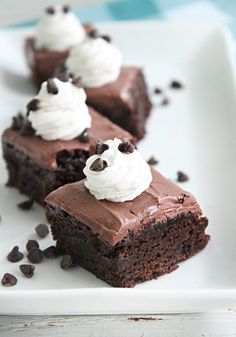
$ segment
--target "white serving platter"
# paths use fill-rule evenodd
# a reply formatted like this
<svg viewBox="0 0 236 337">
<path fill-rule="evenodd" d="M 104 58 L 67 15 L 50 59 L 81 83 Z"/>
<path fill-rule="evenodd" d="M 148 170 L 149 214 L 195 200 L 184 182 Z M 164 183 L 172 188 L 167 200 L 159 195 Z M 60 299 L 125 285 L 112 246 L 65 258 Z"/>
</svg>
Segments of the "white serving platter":
<svg viewBox="0 0 236 337">
<path fill-rule="evenodd" d="M 45 222 L 44 211 L 40 206 L 36 206 L 30 211 L 26 212 L 18 210 L 16 204 L 27 199 L 16 190 L 5 187 L 7 177 L 4 162 L 0 158 L 0 212 L 2 219 L 0 226 L 0 278 L 6 272 L 11 272 L 18 277 L 18 285 L 12 288 L 5 288 L 0 285 L 0 314 L 96 314 L 194 312 L 225 307 L 236 306 L 236 222 L 235 218 L 236 196 L 236 115 L 234 55 L 233 45 L 229 33 L 223 28 L 217 25 L 201 25 L 149 22 L 99 23 L 100 30 L 111 35 L 123 51 L 125 64 L 144 66 L 151 93 L 156 85 L 165 89 L 165 93 L 170 99 L 170 106 L 159 107 L 160 97 L 153 95 L 154 108 L 147 127 L 147 136 L 140 144 L 140 149 L 146 159 L 154 154 L 160 161 L 158 169 L 172 180 L 176 179 L 176 170 L 182 170 L 189 174 L 190 181 L 181 185 L 195 194 L 209 220 L 208 232 L 212 238 L 205 250 L 180 265 L 178 270 L 159 279 L 143 283 L 132 289 L 119 289 L 111 287 L 80 267 L 67 271 L 60 270 L 59 260 L 48 260 L 38 265 L 33 279 L 26 279 L 19 273 L 18 264 L 10 264 L 6 259 L 6 255 L 13 246 L 18 244 L 23 251 L 28 238 L 35 238 L 34 228 L 38 223 Z M 23 109 L 33 93 L 33 89 L 24 60 L 22 49 L 24 39 L 31 31 L 22 29 L 0 31 L 1 54 L 0 63 L 0 133 L 10 124 L 12 116 L 19 110 Z M 176 78 L 185 84 L 183 90 L 170 90 L 167 83 Z M 49 245 L 51 239 L 41 239 L 40 244 L 43 248 Z"/>
</svg>

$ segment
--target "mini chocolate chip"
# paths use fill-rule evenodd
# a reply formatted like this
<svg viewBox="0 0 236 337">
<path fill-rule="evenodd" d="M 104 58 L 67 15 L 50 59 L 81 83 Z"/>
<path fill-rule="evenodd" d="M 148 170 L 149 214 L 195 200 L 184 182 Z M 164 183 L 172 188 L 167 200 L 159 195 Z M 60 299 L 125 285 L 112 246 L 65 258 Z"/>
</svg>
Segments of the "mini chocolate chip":
<svg viewBox="0 0 236 337">
<path fill-rule="evenodd" d="M 154 89 L 154 93 L 157 94 L 161 94 L 162 93 L 162 89 L 161 89 L 157 87 Z"/>
<path fill-rule="evenodd" d="M 98 38 L 99 37 L 98 30 L 94 28 L 93 30 L 92 28 L 92 30 L 88 32 L 88 36 L 91 38 Z"/>
<path fill-rule="evenodd" d="M 72 257 L 69 255 L 64 255 L 61 260 L 60 265 L 62 269 L 66 269 L 65 270 L 70 268 L 71 266 L 72 268 L 73 262 Z"/>
<path fill-rule="evenodd" d="M 177 171 L 177 181 L 180 182 L 185 182 L 189 180 L 189 179 L 188 175 L 181 171 Z"/>
<path fill-rule="evenodd" d="M 39 243 L 35 240 L 28 240 L 27 244 L 26 242 L 26 247 L 27 251 L 29 251 L 35 248 L 39 248 Z"/>
<path fill-rule="evenodd" d="M 160 104 L 162 106 L 166 106 L 170 104 L 170 102 L 169 98 L 165 97 L 165 99 L 164 97 Z"/>
<path fill-rule="evenodd" d="M 40 224 L 36 226 L 35 230 L 39 237 L 44 238 L 49 234 L 49 229 L 47 225 L 43 224 Z"/>
<path fill-rule="evenodd" d="M 29 136 L 35 134 L 35 130 L 34 130 L 30 121 L 26 120 L 25 121 L 21 129 L 20 130 L 20 134 L 23 136 Z"/>
<path fill-rule="evenodd" d="M 21 209 L 24 210 L 30 210 L 32 207 L 34 203 L 34 200 L 32 199 L 28 199 L 30 200 L 27 200 L 18 204 L 17 206 Z"/>
<path fill-rule="evenodd" d="M 48 7 L 45 9 L 46 13 L 50 15 L 54 15 L 55 13 L 55 9 L 54 8 L 50 6 L 51 7 Z"/>
<path fill-rule="evenodd" d="M 153 156 L 151 156 L 149 160 L 146 162 L 150 165 L 154 165 L 158 164 L 158 160 Z"/>
<path fill-rule="evenodd" d="M 82 133 L 82 134 L 78 136 L 78 140 L 84 143 L 85 143 L 89 142 L 91 138 L 89 134 L 89 129 L 86 128 Z"/>
<path fill-rule="evenodd" d="M 35 266 L 33 265 L 27 264 L 23 264 L 19 266 L 20 271 L 24 274 L 26 278 L 32 278 L 34 274 L 35 268 Z"/>
<path fill-rule="evenodd" d="M 123 153 L 129 154 L 134 152 L 135 148 L 135 146 L 129 141 L 125 141 L 121 143 L 120 143 L 118 147 L 119 151 Z"/>
<path fill-rule="evenodd" d="M 80 88 L 82 87 L 82 78 L 83 77 L 79 76 L 75 78 L 74 77 L 71 83 L 76 86 Z"/>
<path fill-rule="evenodd" d="M 49 94 L 53 94 L 54 95 L 58 94 L 58 89 L 56 85 L 54 80 L 51 78 L 47 80 L 47 90 Z"/>
<path fill-rule="evenodd" d="M 13 263 L 18 262 L 23 259 L 24 256 L 22 252 L 19 251 L 19 247 L 17 246 L 15 246 L 10 252 L 7 256 L 8 261 L 13 262 Z"/>
<path fill-rule="evenodd" d="M 40 103 L 39 99 L 33 99 L 27 104 L 26 109 L 27 107 L 27 112 L 32 111 L 37 111 L 39 108 L 39 103 Z"/>
<path fill-rule="evenodd" d="M 92 171 L 99 172 L 104 170 L 108 165 L 106 161 L 99 158 L 98 158 L 91 164 L 90 169 Z"/>
<path fill-rule="evenodd" d="M 105 143 L 104 143 L 101 141 L 97 141 L 96 146 L 95 154 L 100 155 L 105 151 L 109 149 L 109 145 Z"/>
<path fill-rule="evenodd" d="M 176 80 L 172 80 L 174 81 L 171 81 L 170 86 L 171 88 L 175 89 L 179 89 L 183 88 L 183 84 Z"/>
<path fill-rule="evenodd" d="M 68 5 L 64 5 L 62 8 L 62 9 L 65 14 L 69 12 L 70 10 L 70 6 Z"/>
<path fill-rule="evenodd" d="M 9 273 L 5 273 L 1 281 L 3 286 L 7 287 L 11 287 L 16 285 L 17 283 L 17 278 L 13 275 Z"/>
<path fill-rule="evenodd" d="M 109 43 L 113 42 L 112 41 L 112 38 L 108 35 L 100 35 L 100 37 Z"/>
<path fill-rule="evenodd" d="M 32 263 L 36 264 L 41 262 L 43 259 L 43 254 L 42 250 L 41 250 L 37 248 L 32 248 L 34 249 L 30 250 L 27 256 L 28 260 Z"/>
<path fill-rule="evenodd" d="M 59 255 L 58 254 L 57 250 L 55 246 L 51 246 L 47 248 L 43 251 L 45 257 L 50 258 L 55 258 Z"/>
<path fill-rule="evenodd" d="M 23 114 L 19 113 L 18 114 L 18 115 L 13 117 L 12 122 L 12 126 L 11 124 L 12 129 L 16 130 L 20 130 L 22 127 L 24 123 L 25 118 L 24 118 Z"/>
</svg>

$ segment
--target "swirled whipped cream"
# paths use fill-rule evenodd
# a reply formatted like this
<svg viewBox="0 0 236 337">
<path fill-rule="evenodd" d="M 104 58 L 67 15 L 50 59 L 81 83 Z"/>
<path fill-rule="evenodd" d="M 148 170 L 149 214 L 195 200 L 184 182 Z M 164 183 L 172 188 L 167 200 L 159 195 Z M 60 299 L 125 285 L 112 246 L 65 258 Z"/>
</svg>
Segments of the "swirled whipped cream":
<svg viewBox="0 0 236 337">
<path fill-rule="evenodd" d="M 118 78 L 120 72 L 122 60 L 122 56 L 120 51 L 117 47 L 100 37 L 94 38 L 87 37 L 82 44 L 78 44 L 71 49 L 68 57 L 66 61 L 66 67 L 70 73 L 71 73 L 75 76 L 81 76 L 83 85 L 86 87 L 99 87 L 106 84 L 110 83 L 114 81 Z"/>
<path fill-rule="evenodd" d="M 91 127 L 91 117 L 87 106 L 85 102 L 86 100 L 86 95 L 84 90 L 76 86 L 71 81 L 63 82 L 56 78 L 54 78 L 42 83 L 41 88 L 38 94 L 28 105 L 28 118 L 36 134 L 46 140 L 70 140 L 79 136 L 87 129 Z"/>
<path fill-rule="evenodd" d="M 36 27 L 35 40 L 37 50 L 38 49 L 44 48 L 51 51 L 63 51 L 81 42 L 85 37 L 85 31 L 83 27 L 79 21 L 73 13 L 69 10 L 68 6 L 57 5 L 52 7 L 48 7 L 44 12 Z"/>
<path fill-rule="evenodd" d="M 94 195 L 96 199 L 100 200 L 104 199 L 115 202 L 122 202 L 132 200 L 135 198 L 148 188 L 152 180 L 152 174 L 149 166 L 130 142 L 123 142 L 117 138 L 113 140 L 108 140 L 104 143 L 97 146 L 96 154 L 90 157 L 87 161 L 84 169 L 84 173 L 86 176 L 85 185 L 93 196 Z"/>
</svg>

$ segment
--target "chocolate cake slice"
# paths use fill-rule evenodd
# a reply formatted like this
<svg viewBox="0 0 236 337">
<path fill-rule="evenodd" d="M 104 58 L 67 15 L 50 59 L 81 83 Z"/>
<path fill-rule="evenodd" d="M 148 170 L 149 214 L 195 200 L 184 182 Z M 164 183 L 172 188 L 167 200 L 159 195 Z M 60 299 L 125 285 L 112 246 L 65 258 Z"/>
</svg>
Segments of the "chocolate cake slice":
<svg viewBox="0 0 236 337">
<path fill-rule="evenodd" d="M 26 131 L 22 134 L 22 125 L 25 121 L 23 116 L 18 116 L 14 118 L 13 126 L 4 131 L 2 137 L 3 153 L 7 166 L 9 177 L 8 182 L 8 186 L 16 187 L 23 193 L 42 204 L 46 195 L 55 189 L 67 183 L 80 180 L 84 178 L 83 168 L 88 157 L 94 153 L 97 140 L 103 140 L 110 138 L 118 137 L 134 141 L 134 138 L 127 132 L 114 124 L 106 118 L 97 113 L 93 108 L 88 108 L 92 119 L 92 124 L 89 133 L 89 137 L 85 134 L 75 139 L 69 140 L 64 140 L 47 141 L 36 135 L 31 132 L 28 135 Z"/>
<path fill-rule="evenodd" d="M 51 193 L 46 199 L 47 206 L 46 210 L 48 219 L 51 224 L 52 233 L 62 254 L 69 254 L 74 261 L 114 287 L 133 287 L 138 283 L 155 278 L 175 270 L 180 262 L 186 260 L 200 251 L 205 247 L 209 239 L 209 235 L 204 234 L 209 220 L 203 216 L 199 205 L 193 196 L 168 180 L 155 170 L 151 168 L 152 181 L 149 187 L 142 193 L 131 201 L 119 202 L 113 202 L 105 200 L 97 200 L 85 186 L 84 181 L 77 182 L 66 185 Z"/>
</svg>

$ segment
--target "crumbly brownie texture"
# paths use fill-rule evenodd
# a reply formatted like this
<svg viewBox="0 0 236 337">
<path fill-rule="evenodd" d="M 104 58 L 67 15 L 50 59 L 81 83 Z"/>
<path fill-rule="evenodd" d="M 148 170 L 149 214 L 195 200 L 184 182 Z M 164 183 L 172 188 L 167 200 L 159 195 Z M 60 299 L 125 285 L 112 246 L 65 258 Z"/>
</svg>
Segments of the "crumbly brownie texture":
<svg viewBox="0 0 236 337">
<path fill-rule="evenodd" d="M 107 201 L 98 201 L 84 188 L 83 181 L 67 185 L 50 194 L 46 199 L 47 205 L 47 217 L 52 226 L 52 234 L 57 243 L 57 247 L 62 254 L 69 254 L 73 259 L 77 263 L 93 273 L 99 278 L 116 287 L 132 287 L 141 282 L 155 278 L 172 271 L 178 268 L 178 263 L 187 259 L 203 249 L 209 240 L 209 236 L 204 233 L 208 223 L 207 218 L 202 216 L 201 210 L 194 197 L 163 177 L 152 169 L 154 179 L 149 188 L 138 197 L 131 201 L 123 203 L 114 203 Z"/>
<path fill-rule="evenodd" d="M 25 136 L 21 135 L 19 130 L 7 129 L 4 133 L 2 139 L 4 158 L 7 164 L 8 174 L 8 186 L 17 187 L 20 191 L 42 204 L 46 195 L 55 189 L 65 184 L 83 179 L 84 178 L 83 169 L 87 159 L 94 151 L 97 139 L 104 140 L 117 137 L 134 141 L 133 137 L 127 132 L 115 125 L 107 119 L 97 113 L 93 109 L 89 109 L 92 116 L 92 126 L 90 131 L 91 139 L 84 143 L 76 139 L 69 141 L 46 141 L 41 138 L 34 135 Z"/>
</svg>

